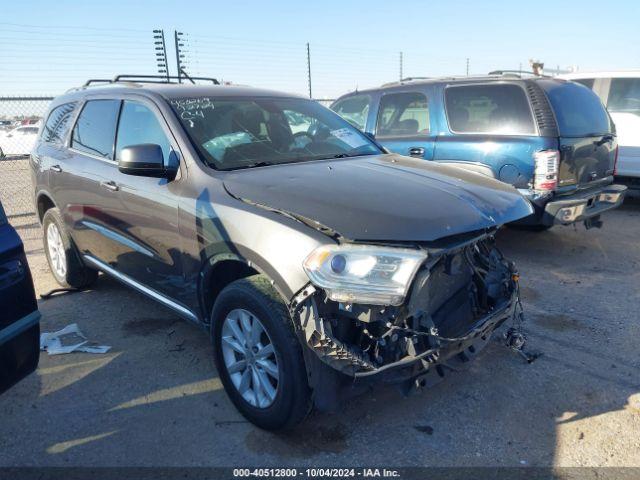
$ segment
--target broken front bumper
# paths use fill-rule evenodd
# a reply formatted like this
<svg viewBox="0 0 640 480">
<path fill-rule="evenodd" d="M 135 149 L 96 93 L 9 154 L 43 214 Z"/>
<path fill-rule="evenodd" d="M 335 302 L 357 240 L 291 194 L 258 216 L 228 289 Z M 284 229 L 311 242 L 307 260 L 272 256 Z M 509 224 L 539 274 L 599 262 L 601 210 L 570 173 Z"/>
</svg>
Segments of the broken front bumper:
<svg viewBox="0 0 640 480">
<path fill-rule="evenodd" d="M 476 245 L 430 258 L 432 262 L 417 275 L 406 303 L 399 307 L 376 307 L 338 304 L 327 300 L 323 292 L 310 285 L 296 297 L 292 305 L 292 312 L 298 323 L 300 338 L 314 356 L 340 373 L 355 378 L 372 378 L 392 382 L 400 382 L 419 377 L 433 370 L 442 371 L 442 367 L 449 367 L 460 359 L 464 361 L 480 351 L 488 341 L 493 331 L 505 321 L 513 318 L 518 304 L 517 274 L 513 265 L 507 261 L 494 248 L 485 259 L 489 262 L 473 264 L 471 250 L 481 254 Z M 461 262 L 466 258 L 468 263 Z"/>
<path fill-rule="evenodd" d="M 452 338 L 438 336 L 437 331 L 427 332 L 415 332 L 415 336 L 426 337 L 436 346 L 422 352 L 406 356 L 398 361 L 378 366 L 358 352 L 335 338 L 325 330 L 320 317 L 314 312 L 315 308 L 303 308 L 300 319 L 307 345 L 322 361 L 340 372 L 355 378 L 361 378 L 379 375 L 388 381 L 403 381 L 426 373 L 430 367 L 442 364 L 446 365 L 451 358 L 459 354 L 465 353 L 471 357 L 481 349 L 478 345 L 484 346 L 495 329 L 514 316 L 517 300 L 517 290 L 514 290 L 509 300 L 477 321 L 463 336 Z"/>
<path fill-rule="evenodd" d="M 566 225 L 580 221 L 584 221 L 597 216 L 606 211 L 618 207 L 623 201 L 627 187 L 620 185 L 610 185 L 600 190 L 580 193 L 566 198 L 548 202 L 546 205 L 542 219 L 542 223 L 549 226 L 559 224 Z"/>
</svg>

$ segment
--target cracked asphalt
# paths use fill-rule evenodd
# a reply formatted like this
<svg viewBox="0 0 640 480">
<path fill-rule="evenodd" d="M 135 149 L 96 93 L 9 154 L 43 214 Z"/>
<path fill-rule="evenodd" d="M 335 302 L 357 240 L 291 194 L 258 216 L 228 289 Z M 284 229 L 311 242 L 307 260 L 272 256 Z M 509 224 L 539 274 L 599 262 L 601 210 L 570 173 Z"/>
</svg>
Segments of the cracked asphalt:
<svg viewBox="0 0 640 480">
<path fill-rule="evenodd" d="M 431 390 L 406 398 L 390 387 L 381 387 L 348 403 L 338 414 L 314 414 L 294 432 L 275 434 L 261 431 L 244 421 L 226 397 L 214 368 L 207 334 L 153 302 L 102 275 L 92 290 L 39 301 L 43 331 L 53 331 L 75 322 L 91 340 L 114 347 L 108 354 L 41 355 L 39 370 L 0 398 L 0 466 L 355 466 L 640 466 L 640 323 L 638 317 L 640 297 L 640 202 L 634 201 L 604 216 L 604 229 L 585 231 L 583 227 L 557 227 L 543 234 L 503 229 L 498 236 L 499 245 L 520 269 L 529 348 L 543 355 L 530 365 L 494 340 L 467 370 L 455 373 Z M 25 243 L 38 294 L 55 288 L 37 234 Z M 23 225 L 22 234 L 34 229 Z"/>
</svg>

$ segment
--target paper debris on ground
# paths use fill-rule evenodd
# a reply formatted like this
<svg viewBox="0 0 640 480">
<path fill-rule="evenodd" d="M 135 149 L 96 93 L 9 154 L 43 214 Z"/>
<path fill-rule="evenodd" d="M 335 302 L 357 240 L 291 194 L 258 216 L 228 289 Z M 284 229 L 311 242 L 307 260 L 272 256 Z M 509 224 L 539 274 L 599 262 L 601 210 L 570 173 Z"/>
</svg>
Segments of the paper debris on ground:
<svg viewBox="0 0 640 480">
<path fill-rule="evenodd" d="M 109 346 L 98 346 L 88 340 L 79 329 L 78 325 L 74 323 L 56 332 L 50 333 L 42 333 L 40 337 L 40 350 L 47 351 L 49 355 L 69 354 L 75 352 L 80 352 L 96 354 L 103 354 L 108 352 L 112 348 Z"/>
</svg>

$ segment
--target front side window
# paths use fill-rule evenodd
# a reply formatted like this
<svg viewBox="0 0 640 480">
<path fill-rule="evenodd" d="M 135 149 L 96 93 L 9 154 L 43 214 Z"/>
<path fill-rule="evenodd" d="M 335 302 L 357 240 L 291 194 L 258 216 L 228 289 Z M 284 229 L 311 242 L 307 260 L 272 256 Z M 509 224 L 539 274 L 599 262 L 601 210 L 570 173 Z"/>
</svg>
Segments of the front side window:
<svg viewBox="0 0 640 480">
<path fill-rule="evenodd" d="M 132 101 L 125 101 L 123 105 L 120 117 L 117 135 L 116 148 L 116 159 L 120 159 L 120 154 L 123 148 L 143 144 L 152 144 L 159 145 L 162 149 L 165 164 L 171 151 L 171 145 L 164 131 L 155 114 L 147 107 L 140 103 Z"/>
<path fill-rule="evenodd" d="M 260 166 L 316 160 L 378 154 L 383 153 L 371 140 L 339 116 L 312 100 L 292 98 L 225 98 L 195 97 L 171 100 L 171 105 L 190 138 L 208 165 L 219 170 L 230 170 Z"/>
<path fill-rule="evenodd" d="M 113 159 L 113 149 L 115 138 L 116 125 L 120 104 L 120 100 L 90 100 L 85 105 L 80 114 L 73 131 L 71 146 L 76 150 L 108 159 Z"/>
<path fill-rule="evenodd" d="M 640 78 L 613 78 L 611 82 L 607 106 L 610 112 L 623 113 L 631 113 L 636 115 L 640 115 Z"/>
<path fill-rule="evenodd" d="M 353 125 L 362 130 L 366 129 L 365 128 L 371 99 L 369 95 L 356 95 L 338 101 L 330 108 L 348 121 Z"/>
<path fill-rule="evenodd" d="M 377 138 L 391 137 L 424 135 L 429 133 L 429 112 L 426 98 L 423 94 L 415 92 L 386 94 L 381 98 L 378 116 L 376 134 Z"/>
<path fill-rule="evenodd" d="M 43 142 L 62 145 L 69 129 L 72 116 L 76 105 L 75 102 L 60 105 L 52 110 L 43 128 L 42 138 Z"/>
<path fill-rule="evenodd" d="M 451 86 L 445 89 L 445 103 L 448 121 L 452 132 L 459 133 L 469 133 L 515 135 L 531 135 L 536 133 L 531 110 L 524 90 L 516 85 L 500 84 L 492 85 L 477 85 Z"/>
</svg>

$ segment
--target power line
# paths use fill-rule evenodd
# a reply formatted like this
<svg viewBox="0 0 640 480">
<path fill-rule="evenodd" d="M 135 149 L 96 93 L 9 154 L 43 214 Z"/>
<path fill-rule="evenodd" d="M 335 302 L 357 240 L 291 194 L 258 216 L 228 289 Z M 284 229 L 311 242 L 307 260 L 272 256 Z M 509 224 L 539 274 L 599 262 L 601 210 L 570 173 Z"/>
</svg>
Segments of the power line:
<svg viewBox="0 0 640 480">
<path fill-rule="evenodd" d="M 0 22 L 0 25 L 15 26 L 15 27 L 30 28 L 53 29 L 58 29 L 67 28 L 76 30 L 81 29 L 99 31 L 108 31 L 110 32 L 116 30 L 120 31 L 143 32 L 147 31 L 135 29 L 117 28 L 110 27 L 106 28 L 99 27 L 75 26 L 67 26 L 57 25 L 53 26 L 49 25 L 37 25 L 19 24 L 8 22 Z"/>
</svg>

